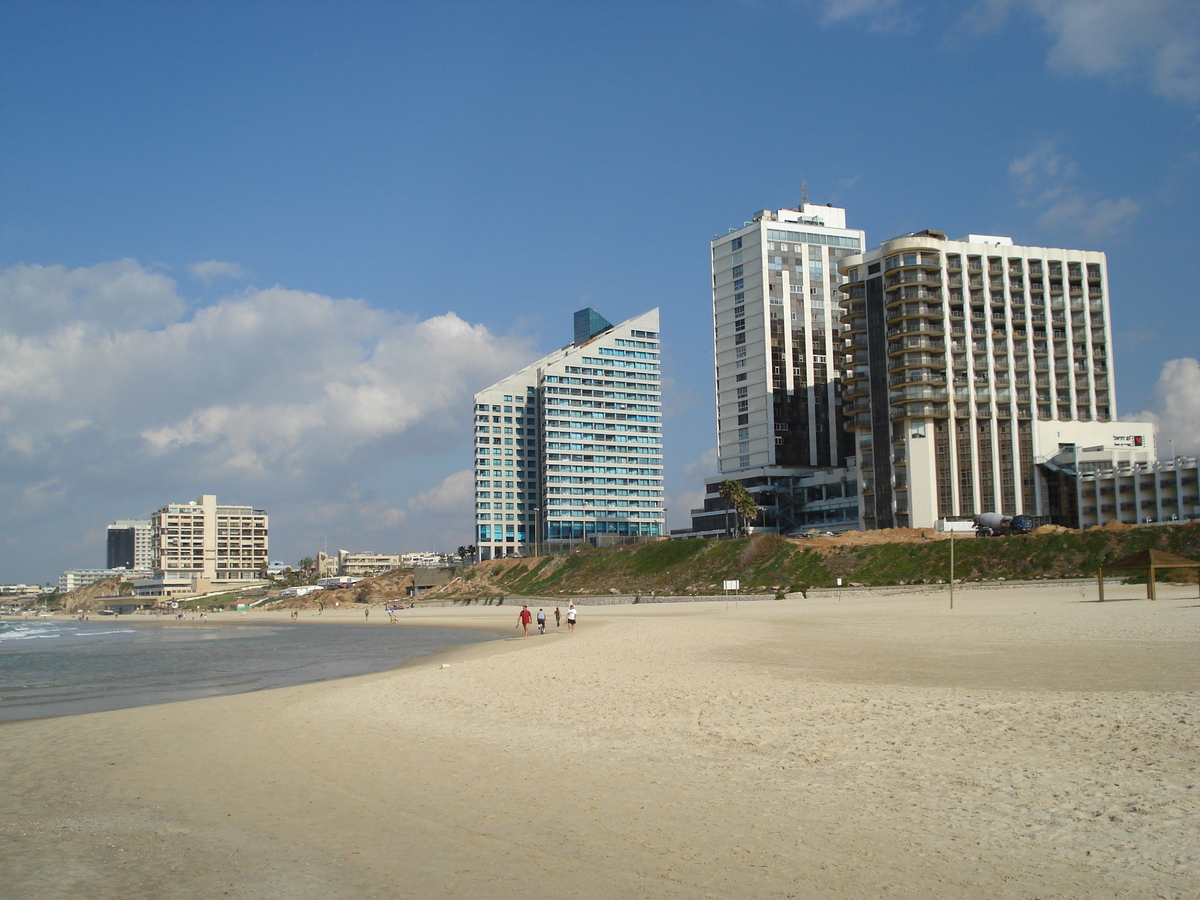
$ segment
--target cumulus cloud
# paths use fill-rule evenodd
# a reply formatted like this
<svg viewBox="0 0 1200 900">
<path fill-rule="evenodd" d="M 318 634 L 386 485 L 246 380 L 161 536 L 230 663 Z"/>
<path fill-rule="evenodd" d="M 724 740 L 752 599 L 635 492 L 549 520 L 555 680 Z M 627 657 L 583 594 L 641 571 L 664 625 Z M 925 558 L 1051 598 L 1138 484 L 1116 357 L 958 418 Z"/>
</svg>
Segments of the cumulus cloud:
<svg viewBox="0 0 1200 900">
<path fill-rule="evenodd" d="M 192 264 L 187 268 L 193 276 L 207 285 L 216 280 L 224 279 L 235 280 L 244 280 L 248 274 L 242 266 L 233 262 L 211 260 Z"/>
<path fill-rule="evenodd" d="M 0 272 L 0 335 L 48 335 L 77 324 L 97 329 L 116 332 L 138 328 L 153 328 L 175 320 L 183 311 L 183 302 L 176 292 L 173 280 L 163 274 L 147 270 L 131 258 L 68 270 L 65 266 L 14 265 Z"/>
<path fill-rule="evenodd" d="M 1191 0 L 1139 0 L 1135 4 L 1124 0 L 1031 0 L 1030 7 L 1045 19 L 1046 27 L 1056 41 L 1049 54 L 1049 63 L 1060 70 L 1091 75 L 1141 75 L 1149 80 L 1154 92 L 1168 99 L 1200 104 L 1200 8 Z"/>
<path fill-rule="evenodd" d="M 1122 416 L 1123 421 L 1151 421 L 1157 426 L 1159 454 L 1166 456 L 1171 453 L 1171 440 L 1176 455 L 1200 456 L 1200 360 L 1193 358 L 1181 358 L 1165 362 L 1157 383 L 1151 408 L 1130 416 Z"/>
<path fill-rule="evenodd" d="M 273 545 L 284 519 L 313 529 L 342 527 L 363 537 L 401 547 L 415 511 L 427 518 L 440 504 L 470 503 L 461 475 L 445 477 L 456 452 L 470 460 L 472 394 L 537 356 L 524 340 L 497 335 L 450 312 L 422 319 L 372 307 L 357 299 L 340 299 L 281 287 L 244 291 L 185 315 L 187 306 L 172 279 L 129 260 L 77 269 L 20 265 L 0 270 L 0 506 L 7 511 L 0 530 L 29 527 L 37 517 L 91 516 L 102 521 L 145 515 L 160 505 L 211 492 L 234 493 L 227 500 L 266 508 L 272 513 Z M 470 538 L 469 517 L 455 545 Z"/>
<path fill-rule="evenodd" d="M 1029 153 L 1010 162 L 1009 173 L 1017 189 L 1020 206 L 1039 210 L 1037 224 L 1047 232 L 1071 234 L 1094 240 L 1120 233 L 1130 226 L 1141 211 L 1140 203 L 1127 196 L 1112 198 L 1082 188 L 1076 183 L 1077 171 L 1073 162 L 1061 154 L 1053 142 L 1043 138 Z"/>
</svg>

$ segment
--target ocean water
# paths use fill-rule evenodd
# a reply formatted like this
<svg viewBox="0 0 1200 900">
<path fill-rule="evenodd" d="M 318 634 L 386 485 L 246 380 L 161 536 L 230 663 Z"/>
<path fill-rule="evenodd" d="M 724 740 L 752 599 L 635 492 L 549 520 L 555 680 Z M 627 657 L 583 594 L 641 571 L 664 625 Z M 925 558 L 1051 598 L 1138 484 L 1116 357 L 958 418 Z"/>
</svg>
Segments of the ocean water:
<svg viewBox="0 0 1200 900">
<path fill-rule="evenodd" d="M 457 629 L 293 623 L 201 624 L 193 620 L 130 624 L 111 619 L 99 621 L 0 620 L 0 721 L 80 714 L 293 685 L 382 671 L 440 648 L 495 639 L 492 634 Z"/>
</svg>

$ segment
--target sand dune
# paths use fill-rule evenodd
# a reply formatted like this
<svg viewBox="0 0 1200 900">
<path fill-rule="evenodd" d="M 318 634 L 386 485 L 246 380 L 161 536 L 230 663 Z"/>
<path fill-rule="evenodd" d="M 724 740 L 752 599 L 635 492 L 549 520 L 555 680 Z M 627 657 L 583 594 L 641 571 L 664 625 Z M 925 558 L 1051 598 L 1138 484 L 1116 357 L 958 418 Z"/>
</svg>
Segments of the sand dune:
<svg viewBox="0 0 1200 900">
<path fill-rule="evenodd" d="M 1196 897 L 1200 883 L 1200 702 L 1200 605 L 1193 588 L 1164 589 L 1167 599 L 1094 603 L 1074 589 L 1006 589 L 961 595 L 950 612 L 944 594 L 755 602 L 583 607 L 578 631 L 462 648 L 380 675 L 239 696 L 0 727 L 0 758 L 9 795 L 0 803 L 0 881 L 15 897 L 498 898 L 1117 897 Z M 515 607 L 410 611 L 409 623 L 511 628 Z"/>
</svg>

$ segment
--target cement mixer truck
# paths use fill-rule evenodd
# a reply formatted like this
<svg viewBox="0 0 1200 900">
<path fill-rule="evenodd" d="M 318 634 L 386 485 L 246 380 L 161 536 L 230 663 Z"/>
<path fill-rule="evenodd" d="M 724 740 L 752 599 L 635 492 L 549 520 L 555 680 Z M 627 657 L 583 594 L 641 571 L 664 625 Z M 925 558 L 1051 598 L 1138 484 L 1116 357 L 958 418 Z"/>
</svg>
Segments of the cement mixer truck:
<svg viewBox="0 0 1200 900">
<path fill-rule="evenodd" d="M 1032 533 L 1034 527 L 1034 522 L 1031 516 L 1025 515 L 1010 516 L 992 512 L 987 512 L 974 517 L 976 534 L 981 537 L 992 536 L 1020 535 Z"/>
</svg>

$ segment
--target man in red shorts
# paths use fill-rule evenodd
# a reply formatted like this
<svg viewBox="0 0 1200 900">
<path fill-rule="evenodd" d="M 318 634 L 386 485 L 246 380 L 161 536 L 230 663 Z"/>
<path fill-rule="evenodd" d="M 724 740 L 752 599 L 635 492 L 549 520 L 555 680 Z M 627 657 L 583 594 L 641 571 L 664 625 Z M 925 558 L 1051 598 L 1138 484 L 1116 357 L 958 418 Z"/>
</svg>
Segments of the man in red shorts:
<svg viewBox="0 0 1200 900">
<path fill-rule="evenodd" d="M 522 607 L 522 610 L 519 615 L 518 627 L 523 627 L 524 631 L 524 636 L 527 640 L 528 634 L 528 629 L 532 619 L 532 615 L 529 610 L 528 605 Z"/>
</svg>

